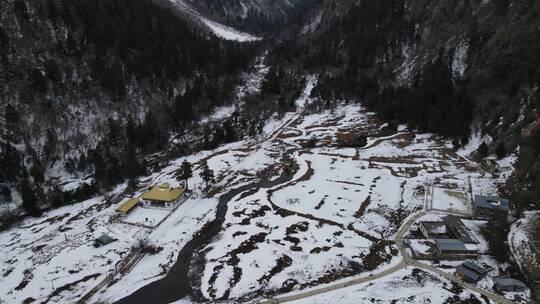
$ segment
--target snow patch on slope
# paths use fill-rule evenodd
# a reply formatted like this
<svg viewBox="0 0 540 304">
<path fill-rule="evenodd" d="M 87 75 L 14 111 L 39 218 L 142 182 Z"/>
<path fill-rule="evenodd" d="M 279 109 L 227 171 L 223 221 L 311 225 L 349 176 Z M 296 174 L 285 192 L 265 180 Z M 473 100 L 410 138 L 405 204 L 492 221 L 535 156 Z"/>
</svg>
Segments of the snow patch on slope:
<svg viewBox="0 0 540 304">
<path fill-rule="evenodd" d="M 237 30 L 231 27 L 200 17 L 200 19 L 207 27 L 211 29 L 214 34 L 219 37 L 226 40 L 231 40 L 235 41 L 244 42 L 257 41 L 262 39 L 260 38 Z"/>
<path fill-rule="evenodd" d="M 233 28 L 208 19 L 203 16 L 182 0 L 170 0 L 173 5 L 182 13 L 183 13 L 194 21 L 200 24 L 210 30 L 213 34 L 222 39 L 242 42 L 257 41 L 262 39 L 244 32 L 239 31 Z"/>
</svg>

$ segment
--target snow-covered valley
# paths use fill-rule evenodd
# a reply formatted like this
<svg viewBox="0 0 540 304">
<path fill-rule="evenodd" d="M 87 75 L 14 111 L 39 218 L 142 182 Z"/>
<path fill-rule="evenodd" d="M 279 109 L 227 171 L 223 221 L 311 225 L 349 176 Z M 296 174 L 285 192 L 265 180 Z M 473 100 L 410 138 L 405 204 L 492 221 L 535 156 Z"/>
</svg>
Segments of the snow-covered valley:
<svg viewBox="0 0 540 304">
<path fill-rule="evenodd" d="M 149 186 L 166 182 L 174 186 L 178 185 L 178 168 L 185 159 L 194 164 L 194 177 L 190 179 L 191 196 L 158 225 L 150 228 L 114 221 L 116 208 L 127 194 L 123 185 L 106 197 L 100 197 L 49 212 L 39 219 L 30 219 L 0 234 L 1 256 L 0 298 L 6 303 L 72 303 L 79 300 L 117 270 L 118 266 L 142 239 L 161 249 L 158 253 L 142 255 L 132 268 L 118 274 L 88 299 L 90 303 L 141 302 L 150 294 L 156 302 L 168 302 L 173 298 L 184 301 L 252 301 L 357 277 L 395 268 L 402 269 L 388 277 L 371 283 L 396 286 L 383 298 L 402 302 L 414 299 L 424 302 L 426 292 L 439 295 L 431 303 L 439 303 L 450 297 L 480 297 L 477 293 L 449 287 L 440 276 L 411 267 L 400 268 L 403 258 L 395 242 L 396 234 L 405 220 L 425 207 L 425 191 L 432 185 L 465 190 L 471 187 L 473 192 L 493 194 L 511 172 L 511 167 L 495 174 L 451 148 L 451 144 L 431 134 L 417 134 L 403 125 L 397 131 L 388 133 L 387 126 L 360 105 L 341 103 L 337 108 L 316 113 L 309 112 L 310 92 L 316 79 L 310 78 L 307 88 L 298 102 L 299 110 L 267 123 L 264 136 L 244 140 L 175 160 L 160 172 L 141 179 L 142 189 L 130 197 L 138 195 Z M 167 273 L 174 268 L 184 246 L 197 238 L 206 240 L 188 254 L 191 258 L 187 273 Z M 215 173 L 216 183 L 207 189 L 199 175 L 201 166 L 205 161 Z M 193 289 L 191 294 L 164 288 L 160 281 L 174 286 L 176 277 L 188 280 Z M 365 134 L 368 143 L 361 147 L 347 147 L 347 141 L 355 134 Z M 117 240 L 101 248 L 93 248 L 92 241 L 104 233 Z M 402 294 L 408 283 L 398 277 L 423 277 L 414 282 L 418 292 Z M 208 223 L 220 223 L 215 235 L 205 235 Z M 372 292 L 366 292 L 367 285 L 357 290 L 362 298 L 374 297 Z M 338 295 L 345 302 L 354 300 L 358 295 Z M 325 298 L 307 299 L 305 303 L 326 302 Z M 145 218 L 145 209 L 140 209 L 136 218 Z"/>
</svg>

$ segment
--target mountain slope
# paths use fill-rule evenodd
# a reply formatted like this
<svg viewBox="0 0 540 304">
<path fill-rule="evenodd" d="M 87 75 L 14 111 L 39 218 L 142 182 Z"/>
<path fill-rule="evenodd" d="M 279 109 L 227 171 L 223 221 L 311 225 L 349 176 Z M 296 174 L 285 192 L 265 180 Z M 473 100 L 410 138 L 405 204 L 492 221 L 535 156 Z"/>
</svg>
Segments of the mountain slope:
<svg viewBox="0 0 540 304">
<path fill-rule="evenodd" d="M 215 20 L 245 31 L 259 35 L 267 33 L 277 33 L 285 28 L 285 25 L 289 23 L 297 15 L 313 5 L 317 0 L 212 0 L 206 1 L 188 0 L 184 0 L 198 11 Z"/>
<path fill-rule="evenodd" d="M 359 99 L 389 121 L 409 123 L 416 128 L 455 137 L 457 147 L 467 142 L 472 131 L 490 135 L 484 139 L 489 146 L 489 153 L 511 151 L 519 147 L 520 159 L 514 182 L 519 182 L 511 195 L 523 206 L 540 194 L 539 148 L 536 144 L 540 135 L 538 112 L 540 101 L 538 86 L 540 82 L 540 35 L 537 30 L 539 24 L 540 4 L 536 1 L 481 0 L 441 2 L 426 0 L 412 2 L 399 0 L 369 1 L 368 0 L 322 3 L 297 29 L 274 48 L 275 62 L 286 62 L 299 65 L 315 71 L 327 70 L 315 91 L 318 96 L 334 99 L 344 97 Z"/>
<path fill-rule="evenodd" d="M 95 192 L 91 188 L 108 188 L 130 175 L 140 173 L 139 167 L 127 164 L 147 154 L 166 150 L 171 136 L 185 132 L 196 118 L 218 106 L 232 102 L 234 87 L 239 80 L 238 75 L 253 61 L 256 50 L 254 45 L 229 42 L 208 34 L 179 18 L 175 13 L 148 0 L 36 1 L 11 0 L 0 3 L 0 81 L 1 115 L 0 182 L 4 194 L 0 201 L 25 201 L 42 206 L 72 201 L 72 196 L 63 197 L 61 185 L 67 179 L 85 179 L 90 188 L 84 191 L 85 195 Z M 95 170 L 106 182 L 94 185 L 92 176 Z M 22 189 L 36 193 L 36 197 L 20 195 Z M 192 136 L 197 138 L 199 131 L 193 131 Z"/>
<path fill-rule="evenodd" d="M 181 16 L 192 22 L 197 26 L 204 30 L 206 30 L 218 37 L 228 40 L 233 40 L 242 42 L 259 40 L 260 38 L 247 33 L 242 32 L 231 27 L 209 19 L 195 9 L 193 8 L 193 4 L 190 5 L 183 0 L 161 0 L 156 2 L 166 6 L 170 6 Z"/>
</svg>

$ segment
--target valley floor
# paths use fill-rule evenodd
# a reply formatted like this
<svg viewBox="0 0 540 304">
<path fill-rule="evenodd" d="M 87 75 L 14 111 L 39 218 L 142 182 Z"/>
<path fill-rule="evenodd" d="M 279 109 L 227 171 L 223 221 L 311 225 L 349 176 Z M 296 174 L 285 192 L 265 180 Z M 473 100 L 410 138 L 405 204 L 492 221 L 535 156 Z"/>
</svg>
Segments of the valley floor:
<svg viewBox="0 0 540 304">
<path fill-rule="evenodd" d="M 205 224 L 216 220 L 220 197 L 232 189 L 244 189 L 231 196 L 224 206 L 219 232 L 207 243 L 194 249 L 189 272 L 177 276 L 190 281 L 195 292 L 179 302 L 228 300 L 237 301 L 261 300 L 359 275 L 364 276 L 395 268 L 395 272 L 367 283 L 301 300 L 295 303 L 356 303 L 375 299 L 387 302 L 443 303 L 450 298 L 482 298 L 478 293 L 457 286 L 439 274 L 412 266 L 397 267 L 404 261 L 395 237 L 404 222 L 426 206 L 425 193 L 432 186 L 496 195 L 497 187 L 511 174 L 511 158 L 501 161 L 496 175 L 483 166 L 468 159 L 465 150 L 454 152 L 450 143 L 430 134 L 417 134 L 403 126 L 391 134 L 375 116 L 357 104 L 342 104 L 335 109 L 317 113 L 308 113 L 303 106 L 308 102 L 313 80 L 298 102 L 299 110 L 270 122 L 261 138 L 246 140 L 187 157 L 194 165 L 194 177 L 189 181 L 193 194 L 157 227 L 147 228 L 110 221 L 117 206 L 102 197 L 49 212 L 41 219 L 28 219 L 19 226 L 0 233 L 0 261 L 0 298 L 5 302 L 67 303 L 74 302 L 93 288 L 111 272 L 138 240 L 144 239 L 164 249 L 156 254 L 143 256 L 133 269 L 93 296 L 90 303 L 110 303 L 120 300 L 152 282 L 175 278 L 164 275 L 173 267 L 181 250 Z M 170 163 L 168 167 L 140 182 L 145 186 L 166 182 L 178 186 L 177 171 L 184 157 Z M 203 160 L 216 174 L 217 182 L 207 190 L 198 174 Z M 365 134 L 369 140 L 364 147 L 346 148 L 346 139 L 360 133 Z M 99 248 L 92 247 L 92 240 L 103 233 L 113 236 L 117 241 Z M 484 260 L 497 268 L 496 262 L 488 256 Z M 453 205 L 438 206 L 450 212 Z M 116 192 L 119 196 L 124 189 L 120 186 Z M 466 205 L 457 211 L 468 212 Z M 492 289 L 487 283 L 483 288 Z"/>
</svg>

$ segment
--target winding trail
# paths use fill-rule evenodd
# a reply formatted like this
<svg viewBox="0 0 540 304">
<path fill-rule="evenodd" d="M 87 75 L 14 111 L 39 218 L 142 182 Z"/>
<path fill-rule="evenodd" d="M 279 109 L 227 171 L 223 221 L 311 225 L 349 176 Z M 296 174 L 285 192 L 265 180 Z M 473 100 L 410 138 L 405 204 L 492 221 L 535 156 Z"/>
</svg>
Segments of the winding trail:
<svg viewBox="0 0 540 304">
<path fill-rule="evenodd" d="M 118 304 L 143 304 L 152 303 L 154 304 L 174 302 L 187 296 L 194 296 L 194 290 L 190 283 L 189 271 L 191 263 L 198 252 L 212 242 L 219 234 L 222 228 L 228 208 L 228 203 L 237 197 L 242 197 L 243 193 L 248 193 L 255 189 L 270 188 L 289 183 L 294 176 L 282 173 L 282 175 L 274 180 L 270 181 L 262 181 L 249 184 L 233 189 L 220 196 L 218 203 L 215 219 L 206 225 L 199 231 L 193 237 L 182 249 L 179 253 L 177 260 L 166 276 L 159 280 L 146 285 L 129 295 L 116 302 Z M 247 145 L 246 149 L 250 149 L 267 141 L 273 140 L 287 128 L 301 118 L 304 112 L 303 107 L 289 119 L 259 141 Z M 205 159 L 207 160 L 215 156 L 230 152 L 237 149 L 224 149 L 216 152 Z M 151 183 L 163 176 L 176 170 L 176 168 L 163 173 L 152 179 Z M 294 150 L 290 149 L 284 152 L 291 155 Z"/>
<path fill-rule="evenodd" d="M 236 188 L 220 196 L 215 219 L 204 227 L 184 246 L 180 252 L 176 262 L 165 277 L 141 288 L 135 292 L 117 302 L 118 304 L 129 303 L 169 303 L 183 298 L 194 294 L 191 285 L 190 287 L 189 272 L 190 264 L 196 253 L 210 243 L 219 233 L 225 220 L 225 216 L 227 212 L 228 203 L 237 197 L 254 189 L 271 188 L 288 182 L 292 179 L 293 175 L 282 175 L 274 180 L 253 183 Z"/>
<path fill-rule="evenodd" d="M 190 295 L 195 301 L 204 299 L 199 299 L 197 286 L 190 277 L 190 270 L 193 266 L 193 261 L 199 262 L 204 260 L 204 255 L 199 252 L 213 242 L 219 235 L 224 224 L 229 202 L 239 199 L 251 194 L 254 190 L 267 189 L 267 197 L 274 210 L 278 210 L 331 225 L 336 225 L 345 230 L 351 230 L 372 241 L 381 241 L 363 232 L 354 230 L 339 223 L 286 209 L 279 206 L 272 201 L 272 193 L 280 189 L 294 184 L 300 180 L 293 180 L 293 175 L 283 174 L 273 181 L 258 181 L 232 189 L 219 197 L 215 219 L 204 226 L 181 250 L 175 263 L 167 275 L 163 278 L 139 289 L 130 295 L 116 302 L 120 304 L 129 303 L 157 303 L 170 303 Z M 436 273 L 462 287 L 478 293 L 497 303 L 507 304 L 513 302 L 489 291 L 467 283 L 452 274 L 443 271 L 435 267 L 413 259 L 403 244 L 403 239 L 415 222 L 428 212 L 424 211 L 409 216 L 397 232 L 394 241 L 402 257 L 400 262 L 379 272 L 355 277 L 324 286 L 278 296 L 265 300 L 260 303 L 284 303 L 303 299 L 356 285 L 368 283 L 385 277 L 410 266 Z M 239 148 L 220 150 L 206 157 L 205 160 L 226 153 L 234 151 L 249 150 L 269 141 L 274 141 L 304 115 L 304 109 L 300 108 L 296 113 L 277 128 L 266 135 L 261 139 Z M 376 146 L 383 142 L 403 135 L 401 132 L 384 138 L 379 138 L 362 149 L 366 149 Z M 164 175 L 172 173 L 176 168 L 156 176 L 151 182 L 152 183 Z M 292 148 L 283 153 L 292 154 L 299 148 Z M 311 169 L 309 162 L 306 166 Z M 235 172 L 229 171 L 229 175 Z"/>
</svg>

